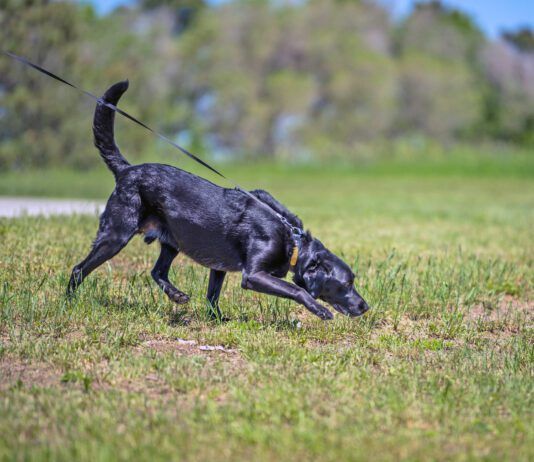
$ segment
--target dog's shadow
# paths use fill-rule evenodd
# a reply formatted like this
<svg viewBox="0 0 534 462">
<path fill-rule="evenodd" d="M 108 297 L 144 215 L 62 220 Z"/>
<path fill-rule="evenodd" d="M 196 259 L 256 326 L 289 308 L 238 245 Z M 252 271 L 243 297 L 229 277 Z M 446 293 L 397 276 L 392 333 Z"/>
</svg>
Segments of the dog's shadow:
<svg viewBox="0 0 534 462">
<path fill-rule="evenodd" d="M 149 313 L 158 313 L 162 318 L 166 318 L 168 324 L 172 326 L 185 326 L 191 323 L 191 313 L 182 307 L 178 307 L 170 303 L 155 303 L 151 301 L 141 302 L 128 296 L 120 295 L 110 295 L 100 294 L 95 297 L 95 302 L 106 309 L 110 312 L 121 313 L 127 312 L 132 313 L 136 313 L 143 316 Z"/>
</svg>

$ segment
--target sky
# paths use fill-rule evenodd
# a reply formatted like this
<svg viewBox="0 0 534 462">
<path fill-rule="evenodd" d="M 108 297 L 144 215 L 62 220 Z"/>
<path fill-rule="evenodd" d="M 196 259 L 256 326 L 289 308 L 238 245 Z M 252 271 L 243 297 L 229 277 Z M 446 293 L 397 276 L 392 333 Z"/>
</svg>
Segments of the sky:
<svg viewBox="0 0 534 462">
<path fill-rule="evenodd" d="M 481 28 L 491 37 L 496 37 L 502 29 L 512 29 L 526 25 L 534 29 L 534 0 L 445 0 L 444 3 L 458 8 L 470 14 Z M 82 0 L 86 3 L 92 3 L 96 8 L 99 13 L 104 14 L 112 10 L 117 6 L 131 4 L 133 0 Z M 382 2 L 390 6 L 396 15 L 400 17 L 410 11 L 415 0 L 382 0 Z M 212 3 L 221 3 L 225 0 L 211 0 Z"/>
</svg>

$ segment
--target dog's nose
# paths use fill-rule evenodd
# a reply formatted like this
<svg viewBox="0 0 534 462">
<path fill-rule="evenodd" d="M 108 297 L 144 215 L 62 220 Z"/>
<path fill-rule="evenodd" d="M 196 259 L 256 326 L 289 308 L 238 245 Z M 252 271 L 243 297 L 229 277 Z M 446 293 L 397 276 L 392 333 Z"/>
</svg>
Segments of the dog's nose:
<svg viewBox="0 0 534 462">
<path fill-rule="evenodd" d="M 370 309 L 370 308 L 365 301 L 362 300 L 358 302 L 356 306 L 355 306 L 349 311 L 349 315 L 353 317 L 357 317 L 362 315 L 367 311 Z"/>
<path fill-rule="evenodd" d="M 369 310 L 370 308 L 366 302 L 362 300 L 359 304 L 358 307 L 359 310 L 361 314 L 363 314 Z"/>
<path fill-rule="evenodd" d="M 362 300 L 356 305 L 356 309 L 352 311 L 351 312 L 351 316 L 360 316 L 369 310 L 369 305 Z"/>
</svg>

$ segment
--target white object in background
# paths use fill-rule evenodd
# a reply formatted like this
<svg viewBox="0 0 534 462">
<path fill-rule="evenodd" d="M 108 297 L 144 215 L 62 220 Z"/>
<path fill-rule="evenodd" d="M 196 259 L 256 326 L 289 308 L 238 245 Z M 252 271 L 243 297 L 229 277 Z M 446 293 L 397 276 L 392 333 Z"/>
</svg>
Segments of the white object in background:
<svg viewBox="0 0 534 462">
<path fill-rule="evenodd" d="M 34 216 L 70 215 L 75 214 L 79 214 L 94 215 L 102 212 L 104 208 L 104 204 L 99 202 L 83 200 L 34 198 L 28 197 L 0 197 L 0 217 L 15 217 L 27 215 Z"/>
</svg>

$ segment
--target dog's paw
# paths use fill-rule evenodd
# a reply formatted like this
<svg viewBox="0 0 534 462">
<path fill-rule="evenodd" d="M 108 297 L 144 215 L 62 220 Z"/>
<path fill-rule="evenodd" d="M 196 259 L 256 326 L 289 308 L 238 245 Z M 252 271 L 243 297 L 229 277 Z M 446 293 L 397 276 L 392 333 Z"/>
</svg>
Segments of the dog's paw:
<svg viewBox="0 0 534 462">
<path fill-rule="evenodd" d="M 315 306 L 315 308 L 314 312 L 320 319 L 325 320 L 332 320 L 333 318 L 333 314 L 327 309 L 323 306 L 317 303 Z"/>
<path fill-rule="evenodd" d="M 170 295 L 171 300 L 177 304 L 185 304 L 189 302 L 190 298 L 188 295 L 182 292 L 178 291 Z"/>
</svg>

